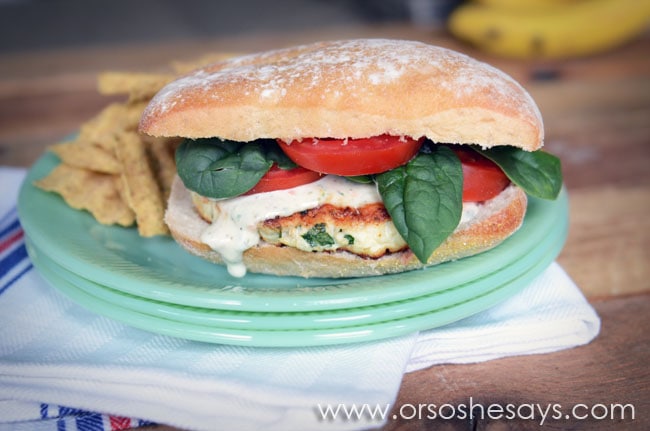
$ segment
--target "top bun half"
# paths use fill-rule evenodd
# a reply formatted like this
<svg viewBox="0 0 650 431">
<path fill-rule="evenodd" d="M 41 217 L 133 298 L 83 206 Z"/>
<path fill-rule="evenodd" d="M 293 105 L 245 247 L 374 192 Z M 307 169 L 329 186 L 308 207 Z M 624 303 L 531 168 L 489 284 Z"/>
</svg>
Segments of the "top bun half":
<svg viewBox="0 0 650 431">
<path fill-rule="evenodd" d="M 477 144 L 486 147 L 510 145 L 533 151 L 543 146 L 543 126 L 540 112 L 530 95 L 513 79 L 498 69 L 451 50 L 413 41 L 373 39 L 322 42 L 244 56 L 216 63 L 197 70 L 168 84 L 152 100 L 141 118 L 140 131 L 153 136 L 176 136 L 192 138 L 216 137 L 244 142 L 262 138 L 279 138 L 287 141 L 303 138 L 362 138 L 386 134 L 428 138 L 439 143 Z"/>
</svg>

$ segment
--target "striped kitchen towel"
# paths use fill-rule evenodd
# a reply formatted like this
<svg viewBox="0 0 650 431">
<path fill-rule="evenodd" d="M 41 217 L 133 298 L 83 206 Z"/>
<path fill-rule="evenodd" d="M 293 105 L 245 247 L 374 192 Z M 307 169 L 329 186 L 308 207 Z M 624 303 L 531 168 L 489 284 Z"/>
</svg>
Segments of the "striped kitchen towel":
<svg viewBox="0 0 650 431">
<path fill-rule="evenodd" d="M 149 421 L 93 412 L 57 405 L 0 398 L 0 430 L 59 431 L 114 431 L 130 429 L 153 424 Z M 15 205 L 18 189 L 10 184 L 20 184 L 24 175 L 24 170 L 18 169 L 3 168 L 2 197 L 0 204 L 0 297 L 33 268 L 27 254 L 24 239 L 24 233 L 20 225 Z"/>
<path fill-rule="evenodd" d="M 155 424 L 151 422 L 132 418 L 98 413 L 79 409 L 43 403 L 26 402 L 13 400 L 0 400 L 0 430 L 51 431 L 116 431 L 132 429 Z"/>
<path fill-rule="evenodd" d="M 11 287 L 19 278 L 32 268 L 32 265 L 28 258 L 24 240 L 24 234 L 22 229 L 18 220 L 16 208 L 14 207 L 3 215 L 0 221 L 0 295 L 7 289 Z"/>
</svg>

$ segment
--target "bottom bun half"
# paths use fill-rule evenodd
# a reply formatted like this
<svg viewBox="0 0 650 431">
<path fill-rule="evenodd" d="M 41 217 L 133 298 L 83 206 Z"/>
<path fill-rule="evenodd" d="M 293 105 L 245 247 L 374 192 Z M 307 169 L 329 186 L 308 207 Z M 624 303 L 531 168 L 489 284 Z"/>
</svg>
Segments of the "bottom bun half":
<svg viewBox="0 0 650 431">
<path fill-rule="evenodd" d="M 247 250 L 243 256 L 245 266 L 249 272 L 288 276 L 337 278 L 371 276 L 402 272 L 425 267 L 477 254 L 495 247 L 519 228 L 523 222 L 527 204 L 526 194 L 518 187 L 510 185 L 498 196 L 482 204 L 478 214 L 471 223 L 465 224 L 449 236 L 442 245 L 433 252 L 426 264 L 421 263 L 410 250 L 386 254 L 378 258 L 366 258 L 345 251 L 325 252 L 307 252 L 292 247 L 272 245 L 262 241 L 256 246 Z M 190 193 L 177 176 L 174 182 L 168 204 L 165 220 L 175 241 L 190 253 L 217 264 L 223 264 L 221 256 L 200 240 L 202 232 L 210 225 L 200 217 L 193 204 Z"/>
</svg>

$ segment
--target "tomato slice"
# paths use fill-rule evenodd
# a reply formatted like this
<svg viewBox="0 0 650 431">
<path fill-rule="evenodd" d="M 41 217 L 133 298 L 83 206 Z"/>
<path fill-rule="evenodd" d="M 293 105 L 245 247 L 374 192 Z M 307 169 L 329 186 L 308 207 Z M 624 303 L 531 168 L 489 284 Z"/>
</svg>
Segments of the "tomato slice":
<svg viewBox="0 0 650 431">
<path fill-rule="evenodd" d="M 296 167 L 291 169 L 281 169 L 275 162 L 267 172 L 254 187 L 245 193 L 244 195 L 288 189 L 316 181 L 322 177 L 320 173 L 300 167 Z"/>
<path fill-rule="evenodd" d="M 462 198 L 464 202 L 478 202 L 487 200 L 496 196 L 508 186 L 510 181 L 500 168 L 495 163 L 469 148 L 453 146 L 452 149 L 460 159 L 462 165 L 463 175 L 463 196 Z"/>
<path fill-rule="evenodd" d="M 330 138 L 322 139 L 316 139 L 308 138 L 287 143 L 281 140 L 277 140 L 285 154 L 297 164 L 311 170 L 329 174 L 348 176 L 365 175 L 384 172 L 407 163 L 419 150 L 424 140 L 384 134 L 376 137 L 356 139 L 334 139 Z"/>
</svg>

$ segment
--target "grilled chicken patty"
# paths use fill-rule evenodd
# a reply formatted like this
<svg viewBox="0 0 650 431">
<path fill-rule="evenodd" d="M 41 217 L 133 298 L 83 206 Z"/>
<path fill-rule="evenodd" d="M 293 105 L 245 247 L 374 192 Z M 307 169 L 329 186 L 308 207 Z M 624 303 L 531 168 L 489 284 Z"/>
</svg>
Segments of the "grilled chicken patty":
<svg viewBox="0 0 650 431">
<path fill-rule="evenodd" d="M 345 207 L 339 207 L 329 204 L 325 204 L 316 208 L 304 211 L 285 217 L 278 217 L 264 221 L 259 227 L 260 236 L 268 243 L 294 247 L 304 251 L 323 251 L 344 250 L 361 256 L 377 258 L 388 252 L 393 252 L 405 249 L 407 245 L 395 228 L 383 204 L 376 203 L 366 205 L 359 208 Z"/>
</svg>

